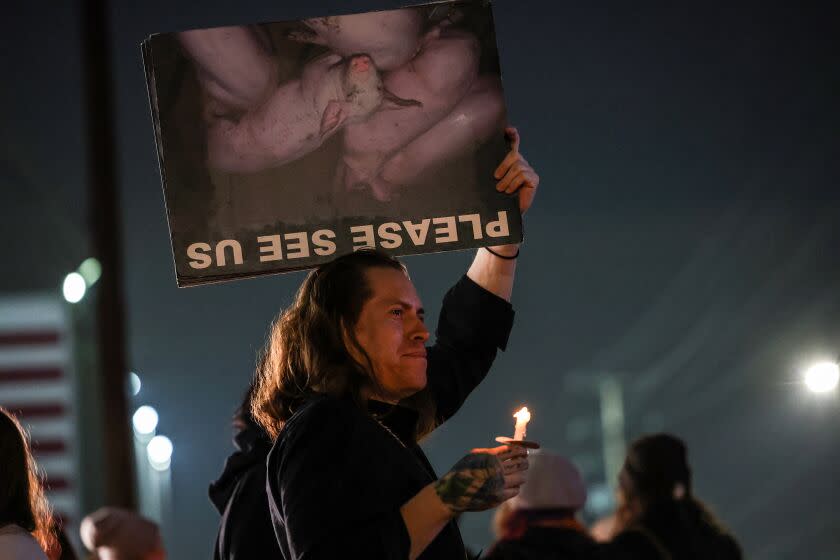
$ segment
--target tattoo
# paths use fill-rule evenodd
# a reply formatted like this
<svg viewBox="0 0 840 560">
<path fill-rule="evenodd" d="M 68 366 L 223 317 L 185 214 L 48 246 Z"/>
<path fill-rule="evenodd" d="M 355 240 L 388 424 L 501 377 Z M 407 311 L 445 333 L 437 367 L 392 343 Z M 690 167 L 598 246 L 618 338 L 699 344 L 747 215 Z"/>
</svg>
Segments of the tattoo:
<svg viewBox="0 0 840 560">
<path fill-rule="evenodd" d="M 471 453 L 463 458 L 435 484 L 435 489 L 439 497 L 453 512 L 474 511 L 480 511 L 494 507 L 502 501 L 502 493 L 504 486 L 504 478 L 500 461 L 493 455 L 485 453 Z"/>
</svg>

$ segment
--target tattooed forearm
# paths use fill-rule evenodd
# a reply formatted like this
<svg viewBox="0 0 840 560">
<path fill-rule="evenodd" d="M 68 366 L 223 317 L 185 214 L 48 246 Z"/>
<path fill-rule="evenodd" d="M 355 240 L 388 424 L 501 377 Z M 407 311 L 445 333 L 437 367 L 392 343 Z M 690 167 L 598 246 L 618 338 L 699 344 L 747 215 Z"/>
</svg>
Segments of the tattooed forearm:
<svg viewBox="0 0 840 560">
<path fill-rule="evenodd" d="M 496 456 L 486 453 L 471 453 L 460 460 L 452 469 L 436 482 L 435 489 L 442 501 L 454 512 L 473 511 L 479 511 L 491 508 L 499 504 L 503 500 L 502 495 L 505 483 L 501 464 Z"/>
</svg>

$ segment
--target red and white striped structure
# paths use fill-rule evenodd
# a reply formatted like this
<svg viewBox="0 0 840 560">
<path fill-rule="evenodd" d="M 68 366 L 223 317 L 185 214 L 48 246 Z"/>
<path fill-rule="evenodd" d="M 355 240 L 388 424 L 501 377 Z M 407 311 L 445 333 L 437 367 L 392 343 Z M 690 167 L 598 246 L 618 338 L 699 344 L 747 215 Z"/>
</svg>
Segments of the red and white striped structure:
<svg viewBox="0 0 840 560">
<path fill-rule="evenodd" d="M 0 297 L 0 404 L 17 415 L 24 428 L 28 430 L 37 463 L 46 476 L 47 494 L 55 513 L 63 522 L 68 534 L 77 534 L 80 520 L 80 502 L 76 389 L 73 361 L 71 327 L 64 302 L 55 296 L 24 295 Z"/>
</svg>

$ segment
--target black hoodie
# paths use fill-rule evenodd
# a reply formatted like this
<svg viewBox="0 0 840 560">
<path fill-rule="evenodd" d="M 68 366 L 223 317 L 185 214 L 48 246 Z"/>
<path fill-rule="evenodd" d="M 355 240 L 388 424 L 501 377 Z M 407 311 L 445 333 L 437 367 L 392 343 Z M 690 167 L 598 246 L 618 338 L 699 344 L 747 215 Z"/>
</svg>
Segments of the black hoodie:
<svg viewBox="0 0 840 560">
<path fill-rule="evenodd" d="M 647 513 L 643 515 L 637 524 L 621 532 L 608 543 L 601 545 L 598 558 L 602 560 L 741 560 L 742 553 L 736 539 L 709 518 L 705 510 L 692 503 L 670 500 L 651 507 Z"/>
<path fill-rule="evenodd" d="M 281 558 L 272 525 L 266 491 L 266 458 L 271 446 L 270 437 L 246 414 L 239 414 L 246 427 L 235 435 L 234 442 L 237 449 L 227 460 L 220 478 L 209 486 L 209 497 L 222 516 L 214 552 L 214 560 L 247 560 L 259 558 Z"/>
<path fill-rule="evenodd" d="M 517 539 L 499 541 L 484 558 L 490 560 L 589 560 L 594 558 L 596 543 L 589 535 L 580 530 L 569 528 L 530 526 L 522 537 Z"/>
</svg>

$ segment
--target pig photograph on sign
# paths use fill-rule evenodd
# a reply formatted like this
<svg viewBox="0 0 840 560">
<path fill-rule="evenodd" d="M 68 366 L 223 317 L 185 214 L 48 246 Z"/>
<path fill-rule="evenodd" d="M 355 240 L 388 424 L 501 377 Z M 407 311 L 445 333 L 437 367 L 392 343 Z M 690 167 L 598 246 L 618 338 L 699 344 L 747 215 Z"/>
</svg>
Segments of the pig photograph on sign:
<svg viewBox="0 0 840 560">
<path fill-rule="evenodd" d="M 496 191 L 493 174 L 509 148 L 504 132 L 507 121 L 491 5 L 485 1 L 440 2 L 393 10 L 155 34 L 143 42 L 143 54 L 178 284 L 185 286 L 308 268 L 364 246 L 376 247 L 400 256 L 520 242 L 523 234 L 516 199 Z"/>
</svg>

